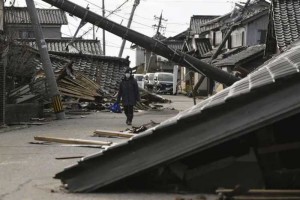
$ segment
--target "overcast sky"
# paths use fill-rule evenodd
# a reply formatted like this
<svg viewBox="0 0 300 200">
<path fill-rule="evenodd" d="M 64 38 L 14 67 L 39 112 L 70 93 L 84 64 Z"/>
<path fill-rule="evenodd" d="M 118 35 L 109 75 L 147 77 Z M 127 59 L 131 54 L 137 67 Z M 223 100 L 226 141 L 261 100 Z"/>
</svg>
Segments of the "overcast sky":
<svg viewBox="0 0 300 200">
<path fill-rule="evenodd" d="M 221 15 L 230 12 L 233 8 L 235 2 L 244 2 L 247 0 L 141 0 L 135 12 L 131 28 L 146 35 L 151 37 L 155 34 L 155 30 L 152 26 L 159 23 L 154 18 L 154 16 L 159 17 L 162 11 L 163 17 L 168 21 L 163 21 L 163 26 L 166 27 L 163 32 L 166 37 L 175 35 L 185 30 L 189 27 L 190 18 L 194 15 Z M 105 5 L 106 15 L 107 15 L 125 2 L 123 6 L 108 17 L 108 19 L 126 26 L 135 0 L 105 0 Z M 118 37 L 106 32 L 106 56 L 118 56 L 122 40 Z M 102 0 L 71 0 L 71 1 L 84 7 L 89 6 L 91 11 L 102 14 Z M 69 25 L 63 26 L 62 31 L 64 37 L 71 37 L 74 33 L 80 21 L 78 18 L 67 15 L 68 17 Z M 135 51 L 130 49 L 131 42 L 127 41 L 123 56 L 123 57 L 130 56 L 131 66 L 135 66 Z M 80 31 L 77 36 L 82 36 L 85 32 L 84 38 L 91 39 L 93 38 L 93 31 L 91 30 L 92 24 L 86 24 Z M 51 8 L 51 6 L 41 0 L 35 0 L 36 7 L 41 8 Z M 16 0 L 15 6 L 26 6 L 25 0 Z M 102 43 L 102 29 L 97 29 L 96 36 Z M 5 5 L 9 6 L 12 0 L 7 0 Z"/>
</svg>

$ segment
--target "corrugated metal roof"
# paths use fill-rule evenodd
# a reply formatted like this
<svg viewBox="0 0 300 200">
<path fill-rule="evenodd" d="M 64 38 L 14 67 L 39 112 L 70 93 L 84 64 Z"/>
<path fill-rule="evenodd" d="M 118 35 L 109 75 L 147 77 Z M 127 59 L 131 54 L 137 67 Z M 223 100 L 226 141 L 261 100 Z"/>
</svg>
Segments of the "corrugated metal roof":
<svg viewBox="0 0 300 200">
<path fill-rule="evenodd" d="M 69 46 L 67 51 L 66 47 L 69 45 L 69 44 L 71 40 L 69 39 L 46 39 L 46 42 L 48 51 L 59 52 L 70 52 L 77 53 L 82 52 L 80 53 L 87 54 L 102 55 L 102 51 L 100 41 L 98 40 L 94 40 L 76 39 L 72 44 L 73 47 Z M 36 39 L 26 39 L 22 40 L 17 40 L 20 42 L 28 45 L 36 49 L 37 49 L 36 43 Z"/>
<path fill-rule="evenodd" d="M 284 48 L 291 44 L 293 42 L 299 39 L 300 35 L 300 1 L 298 0 L 275 0 L 277 1 L 273 1 L 273 7 L 274 26 L 277 43 L 280 48 Z"/>
<path fill-rule="evenodd" d="M 47 24 L 64 25 L 68 24 L 66 13 L 59 9 L 41 9 L 37 8 L 37 12 L 39 21 L 42 24 Z M 5 16 L 5 24 L 31 24 L 31 22 L 27 7 L 3 7 L 6 9 L 4 10 Z"/>
<path fill-rule="evenodd" d="M 235 65 L 241 62 L 246 59 L 257 56 L 258 55 L 263 55 L 265 47 L 265 45 L 254 45 L 256 46 L 251 46 L 237 53 L 230 56 L 219 61 L 214 62 L 214 66 L 220 67 L 221 66 L 230 66 Z"/>
<path fill-rule="evenodd" d="M 84 192 L 93 191 L 138 173 L 144 172 L 152 168 L 184 157 L 203 150 L 253 131 L 259 128 L 270 124 L 292 115 L 300 112 L 300 95 L 296 92 L 300 90 L 300 81 L 299 77 L 300 63 L 300 43 L 286 52 L 273 59 L 258 70 L 250 74 L 245 78 L 236 82 L 231 86 L 192 107 L 165 121 L 159 125 L 133 137 L 130 140 L 111 147 L 96 154 L 84 158 L 76 164 L 65 169 L 63 172 L 56 174 L 55 178 L 61 179 L 70 191 L 77 192 Z M 280 82 L 284 77 L 284 81 Z M 246 94 L 248 98 L 244 98 Z"/>
</svg>

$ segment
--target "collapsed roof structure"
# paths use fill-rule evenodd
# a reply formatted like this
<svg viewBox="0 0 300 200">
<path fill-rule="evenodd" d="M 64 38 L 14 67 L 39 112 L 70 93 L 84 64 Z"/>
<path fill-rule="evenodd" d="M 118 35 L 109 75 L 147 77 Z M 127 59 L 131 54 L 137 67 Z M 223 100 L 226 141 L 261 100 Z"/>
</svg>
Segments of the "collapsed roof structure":
<svg viewBox="0 0 300 200">
<path fill-rule="evenodd" d="M 214 70 L 213 66 L 206 65 L 185 54 L 173 51 L 160 43 L 133 31 L 122 27 L 82 8 L 66 0 L 62 1 L 44 0 L 44 1 L 80 17 L 86 16 L 86 20 L 142 46 L 147 46 L 155 52 L 180 63 L 185 64 L 211 77 L 233 85 L 189 109 L 180 113 L 176 116 L 165 121 L 159 125 L 131 138 L 127 141 L 118 144 L 98 153 L 84 158 L 76 164 L 57 174 L 55 178 L 60 179 L 71 192 L 88 192 L 115 186 L 115 184 L 129 185 L 135 182 L 142 184 L 140 180 L 152 182 L 157 177 L 161 180 L 168 180 L 168 178 L 187 184 L 196 190 L 213 190 L 218 186 L 233 187 L 237 184 L 241 184 L 251 187 L 283 188 L 300 188 L 299 165 L 294 159 L 299 152 L 299 135 L 295 128 L 299 120 L 300 106 L 300 97 L 297 92 L 300 88 L 299 76 L 300 66 L 300 44 L 296 43 L 287 51 L 271 60 L 243 79 L 237 81 L 230 76 L 219 76 L 219 70 Z M 225 77 L 229 78 L 230 82 L 224 81 Z M 163 177 L 164 172 L 167 172 L 167 176 Z"/>
<path fill-rule="evenodd" d="M 288 124 L 295 128 L 300 111 L 300 97 L 296 91 L 300 90 L 299 73 L 300 62 L 299 43 L 248 76 L 206 100 L 168 120 L 124 142 L 93 155 L 84 158 L 76 164 L 67 168 L 62 172 L 57 174 L 55 178 L 61 179 L 70 191 L 77 192 L 86 192 L 93 191 L 124 179 L 129 180 L 137 174 L 145 174 L 164 166 L 171 166 L 179 163 L 183 182 L 188 181 L 189 174 L 201 180 L 201 176 L 209 171 L 217 171 L 239 161 L 241 166 L 240 170 L 247 173 L 241 174 L 237 177 L 231 177 L 231 180 L 237 180 L 247 179 L 252 170 L 243 171 L 246 166 L 257 161 L 257 167 L 261 170 L 263 185 L 269 188 L 298 188 L 300 184 L 300 179 L 296 178 L 298 165 L 292 162 L 290 155 L 294 155 L 298 152 L 299 142 L 295 131 L 286 132 L 281 129 Z M 232 187 L 240 182 L 226 184 L 222 181 L 226 174 L 221 174 L 218 181 L 219 186 Z M 234 160 L 224 165 L 218 164 L 215 168 L 208 165 L 217 164 L 214 162 L 230 157 Z M 252 148 L 257 159 L 241 161 L 241 157 L 250 153 Z M 272 160 L 273 156 L 280 152 L 280 159 L 286 160 L 287 164 L 278 165 L 278 160 Z M 275 140 L 271 137 L 281 138 L 287 136 L 285 140 Z M 263 130 L 272 127 L 270 131 Z M 259 186 L 252 183 L 252 187 Z M 206 185 L 203 183 L 198 186 Z M 199 190 L 204 188 L 195 188 Z"/>
</svg>

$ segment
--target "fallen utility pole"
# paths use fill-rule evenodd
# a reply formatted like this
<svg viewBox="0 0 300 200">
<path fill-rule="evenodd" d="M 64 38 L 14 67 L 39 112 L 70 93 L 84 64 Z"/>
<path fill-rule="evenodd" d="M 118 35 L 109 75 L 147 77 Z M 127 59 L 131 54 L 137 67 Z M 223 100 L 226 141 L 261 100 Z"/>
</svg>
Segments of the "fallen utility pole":
<svg viewBox="0 0 300 200">
<path fill-rule="evenodd" d="M 130 28 L 132 22 L 133 16 L 137 6 L 139 5 L 140 1 L 141 0 L 135 0 L 135 1 L 133 5 L 131 13 L 127 26 L 127 28 Z M 120 59 L 122 57 L 123 51 L 126 43 L 126 39 L 123 39 L 120 50 L 119 55 Z"/>
<path fill-rule="evenodd" d="M 174 62 L 187 67 L 191 68 L 195 71 L 204 75 L 214 80 L 226 85 L 230 85 L 240 79 L 231 74 L 224 71 L 218 68 L 212 66 L 192 56 L 186 54 L 179 51 L 176 51 L 170 48 L 165 44 L 159 41 L 142 34 L 135 31 L 122 26 L 103 17 L 80 6 L 67 0 L 43 0 L 51 5 L 55 6 L 71 14 L 80 18 L 84 17 L 87 11 L 86 21 L 114 34 L 122 38 L 132 42 L 140 46 L 166 58 Z"/>
<path fill-rule="evenodd" d="M 32 25 L 36 39 L 36 41 L 39 51 L 43 67 L 46 77 L 47 82 L 48 84 L 50 97 L 52 98 L 52 103 L 54 110 L 57 119 L 61 120 L 65 118 L 65 114 L 63 108 L 61 100 L 61 98 L 57 85 L 54 73 L 52 68 L 52 64 L 49 56 L 46 43 L 43 34 L 41 26 L 40 26 L 37 13 L 33 0 L 26 0 L 27 7 L 30 17 Z"/>
</svg>

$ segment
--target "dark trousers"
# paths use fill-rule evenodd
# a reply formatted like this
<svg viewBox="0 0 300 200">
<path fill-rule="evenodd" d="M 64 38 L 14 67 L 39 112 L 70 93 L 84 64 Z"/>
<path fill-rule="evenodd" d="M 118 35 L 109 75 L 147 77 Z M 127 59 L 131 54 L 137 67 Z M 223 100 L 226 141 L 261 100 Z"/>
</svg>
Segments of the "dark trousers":
<svg viewBox="0 0 300 200">
<path fill-rule="evenodd" d="M 128 106 L 124 106 L 124 111 L 127 118 L 127 121 L 132 122 L 133 118 L 133 106 L 129 105 Z"/>
</svg>

